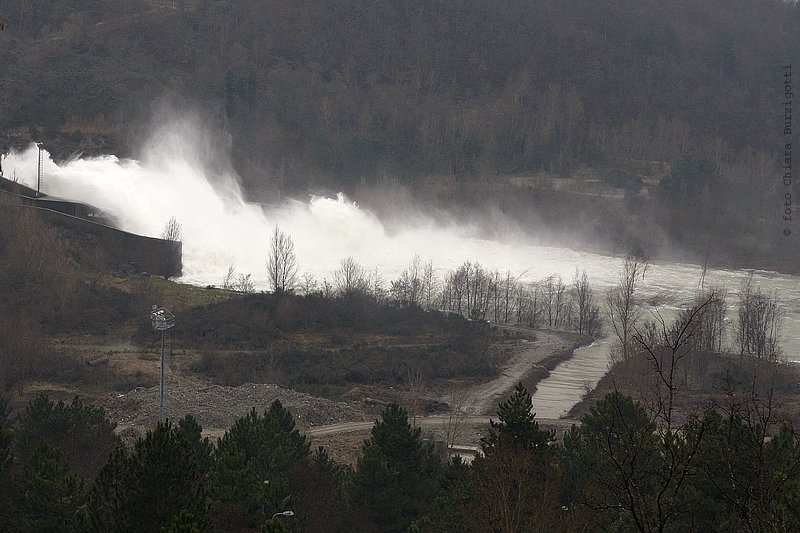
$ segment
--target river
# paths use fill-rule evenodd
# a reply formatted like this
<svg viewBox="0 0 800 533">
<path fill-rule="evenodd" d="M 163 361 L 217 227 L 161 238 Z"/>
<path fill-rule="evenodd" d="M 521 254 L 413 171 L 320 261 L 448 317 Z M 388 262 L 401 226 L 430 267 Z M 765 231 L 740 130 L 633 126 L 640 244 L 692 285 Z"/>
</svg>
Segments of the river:
<svg viewBox="0 0 800 533">
<path fill-rule="evenodd" d="M 409 206 L 406 224 L 386 226 L 377 216 L 341 195 L 287 201 L 278 206 L 265 206 L 247 202 L 224 153 L 212 172 L 207 164 L 208 155 L 192 143 L 189 126 L 173 127 L 154 133 L 141 160 L 120 160 L 113 156 L 76 159 L 60 165 L 45 157 L 42 192 L 95 205 L 114 217 L 123 230 L 156 237 L 173 216 L 182 226 L 185 282 L 202 286 L 220 284 L 231 265 L 238 273 L 249 274 L 257 289 L 267 288 L 265 261 L 275 225 L 292 238 L 300 270 L 320 283 L 331 281 L 342 260 L 350 255 L 370 272 L 378 272 L 386 284 L 396 278 L 417 254 L 424 263 L 431 261 L 440 279 L 465 261 L 477 261 L 487 269 L 510 273 L 522 281 L 536 281 L 557 273 L 569 284 L 577 269 L 585 270 L 596 294 L 600 296 L 618 282 L 622 259 L 558 247 L 544 246 L 500 216 L 470 225 L 442 222 L 446 217 L 433 218 Z M 558 367 L 540 387 L 534 399 L 537 416 L 554 419 L 567 410 L 606 372 L 606 341 L 578 350 L 574 358 Z M 671 318 L 680 302 L 688 301 L 698 289 L 702 268 L 689 264 L 657 262 L 650 265 L 641 284 L 640 296 L 647 299 L 670 294 L 669 302 L 649 311 Z M 786 358 L 800 361 L 800 278 L 769 272 L 752 273 L 761 290 L 776 294 L 785 313 L 781 344 Z M 4 174 L 36 188 L 38 148 L 32 146 L 23 152 L 9 154 L 3 161 Z M 750 272 L 743 270 L 710 270 L 705 276 L 705 287 L 725 287 L 728 291 L 729 323 L 735 319 L 736 291 Z M 486 226 L 502 226 L 503 239 L 484 239 Z"/>
</svg>

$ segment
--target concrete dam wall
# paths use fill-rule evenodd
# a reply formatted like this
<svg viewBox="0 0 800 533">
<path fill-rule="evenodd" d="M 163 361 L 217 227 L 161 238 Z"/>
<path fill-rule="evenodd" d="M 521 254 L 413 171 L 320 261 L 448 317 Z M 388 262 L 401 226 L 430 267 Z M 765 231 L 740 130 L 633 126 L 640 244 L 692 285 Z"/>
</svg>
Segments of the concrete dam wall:
<svg viewBox="0 0 800 533">
<path fill-rule="evenodd" d="M 182 272 L 182 242 L 172 241 L 133 234 L 110 226 L 111 221 L 96 208 L 78 202 L 45 196 L 36 197 L 36 191 L 7 179 L 0 177 L 0 207 L 11 209 L 33 209 L 46 223 L 69 229 L 80 234 L 86 234 L 94 236 L 110 262 L 124 269 L 132 268 L 137 272 L 172 277 L 180 276 Z"/>
</svg>

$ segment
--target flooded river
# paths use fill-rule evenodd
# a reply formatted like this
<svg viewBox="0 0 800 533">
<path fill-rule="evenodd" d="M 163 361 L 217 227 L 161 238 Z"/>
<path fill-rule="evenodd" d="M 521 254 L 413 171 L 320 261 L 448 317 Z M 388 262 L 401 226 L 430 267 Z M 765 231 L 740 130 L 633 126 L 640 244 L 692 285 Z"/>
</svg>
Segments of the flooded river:
<svg viewBox="0 0 800 533">
<path fill-rule="evenodd" d="M 191 132 L 178 126 L 155 132 L 146 155 L 140 161 L 120 160 L 113 156 L 79 159 L 60 165 L 45 159 L 42 190 L 47 194 L 79 200 L 99 207 L 115 218 L 122 229 L 156 238 L 173 216 L 182 226 L 185 276 L 182 281 L 203 286 L 220 284 L 231 265 L 238 273 L 249 274 L 257 289 L 267 288 L 265 261 L 269 248 L 269 238 L 277 224 L 293 240 L 300 271 L 320 283 L 331 282 L 342 260 L 351 256 L 369 272 L 379 272 L 385 283 L 396 279 L 417 254 L 424 263 L 431 261 L 440 279 L 465 261 L 478 262 L 490 271 L 508 272 L 521 281 L 537 281 L 557 273 L 569 284 L 577 269 L 585 270 L 598 298 L 619 281 L 622 259 L 540 244 L 501 217 L 478 221 L 472 226 L 434 220 L 409 206 L 406 223 L 387 226 L 377 216 L 340 195 L 287 201 L 276 207 L 247 203 L 230 164 L 218 164 L 213 175 L 190 141 Z M 554 419 L 568 410 L 604 374 L 607 364 L 607 340 L 578 350 L 574 358 L 558 367 L 541 386 L 534 399 L 537 415 Z M 656 263 L 649 266 L 639 294 L 644 298 L 669 295 L 668 303 L 652 310 L 669 319 L 682 301 L 688 301 L 699 288 L 700 266 L 677 263 Z M 762 291 L 776 294 L 785 313 L 782 341 L 783 351 L 788 359 L 800 360 L 800 278 L 767 272 L 753 274 Z M 33 146 L 22 153 L 10 154 L 3 163 L 5 174 L 36 187 L 38 150 Z M 705 276 L 705 287 L 722 287 L 728 289 L 729 322 L 735 319 L 736 292 L 749 272 L 742 270 L 711 270 Z M 498 239 L 486 239 L 487 234 L 504 235 Z"/>
</svg>

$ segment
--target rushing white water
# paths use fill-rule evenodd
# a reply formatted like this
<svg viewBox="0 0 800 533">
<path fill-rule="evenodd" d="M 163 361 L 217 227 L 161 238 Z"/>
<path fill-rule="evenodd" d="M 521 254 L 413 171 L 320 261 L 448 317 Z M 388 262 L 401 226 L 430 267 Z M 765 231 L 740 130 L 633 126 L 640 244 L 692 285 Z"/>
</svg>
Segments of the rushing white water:
<svg viewBox="0 0 800 533">
<path fill-rule="evenodd" d="M 112 156 L 78 159 L 59 165 L 46 158 L 43 171 L 42 193 L 89 203 L 115 217 L 122 230 L 157 237 L 172 216 L 182 225 L 185 282 L 201 285 L 219 285 L 232 264 L 238 273 L 250 274 L 257 288 L 266 288 L 266 260 L 270 236 L 276 225 L 293 239 L 300 271 L 313 274 L 318 281 L 331 280 L 342 259 L 351 256 L 369 271 L 377 269 L 385 281 L 396 279 L 416 255 L 434 265 L 440 278 L 466 260 L 479 262 L 485 267 L 533 281 L 558 273 L 568 283 L 577 269 L 585 270 L 598 296 L 618 282 L 621 259 L 572 250 L 537 245 L 515 231 L 500 241 L 479 238 L 481 228 L 437 223 L 416 211 L 410 212 L 407 226 L 389 231 L 376 216 L 342 196 L 334 198 L 315 197 L 306 202 L 292 201 L 268 208 L 245 201 L 236 176 L 228 164 L 209 164 L 209 146 L 197 146 L 193 122 L 179 122 L 155 131 L 140 161 L 120 160 Z M 534 409 L 540 417 L 557 417 L 571 407 L 605 372 L 607 347 L 603 343 L 579 350 L 575 358 L 557 368 L 534 397 Z M 650 265 L 640 291 L 644 297 L 671 294 L 670 302 L 656 311 L 670 317 L 681 302 L 689 300 L 696 291 L 702 270 L 693 264 L 659 263 Z M 756 272 L 755 281 L 765 291 L 775 292 L 786 312 L 782 343 L 787 358 L 800 360 L 800 278 L 766 272 Z M 32 146 L 21 153 L 10 153 L 3 161 L 4 175 L 36 188 L 38 148 Z M 744 271 L 714 270 L 707 273 L 704 284 L 736 291 L 748 273 Z M 217 159 L 227 161 L 226 153 Z"/>
</svg>

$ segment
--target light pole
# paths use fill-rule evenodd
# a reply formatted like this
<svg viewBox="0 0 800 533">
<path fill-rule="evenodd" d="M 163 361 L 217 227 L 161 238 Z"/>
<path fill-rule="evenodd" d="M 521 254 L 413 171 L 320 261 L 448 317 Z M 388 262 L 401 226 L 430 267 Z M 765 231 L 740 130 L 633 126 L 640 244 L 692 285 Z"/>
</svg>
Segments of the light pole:
<svg viewBox="0 0 800 533">
<path fill-rule="evenodd" d="M 282 516 L 289 517 L 294 516 L 294 512 L 291 510 L 285 510 L 287 511 L 279 512 L 274 514 L 271 519 L 274 519 L 275 517 Z"/>
<path fill-rule="evenodd" d="M 175 324 L 175 315 L 164 308 L 153 305 L 150 317 L 154 329 L 162 332 L 161 347 L 161 363 L 160 386 L 160 398 L 159 421 L 164 423 L 165 370 L 166 363 L 165 358 L 165 335 L 168 329 L 172 328 Z"/>
<path fill-rule="evenodd" d="M 36 144 L 38 148 L 38 154 L 37 177 L 37 186 L 36 197 L 38 198 L 40 195 L 41 182 L 42 180 L 43 166 L 42 143 L 38 141 Z"/>
</svg>

